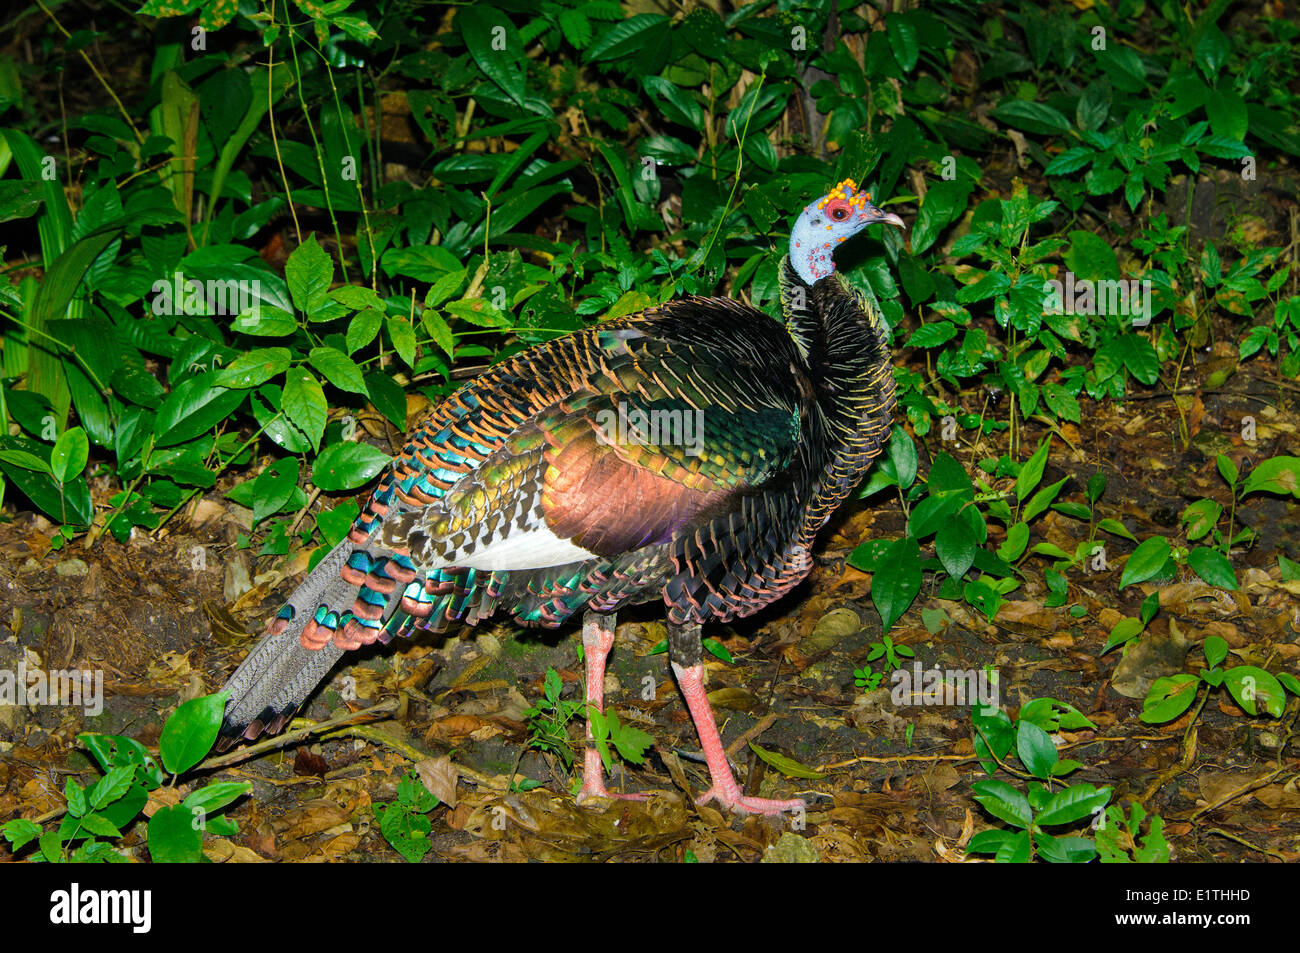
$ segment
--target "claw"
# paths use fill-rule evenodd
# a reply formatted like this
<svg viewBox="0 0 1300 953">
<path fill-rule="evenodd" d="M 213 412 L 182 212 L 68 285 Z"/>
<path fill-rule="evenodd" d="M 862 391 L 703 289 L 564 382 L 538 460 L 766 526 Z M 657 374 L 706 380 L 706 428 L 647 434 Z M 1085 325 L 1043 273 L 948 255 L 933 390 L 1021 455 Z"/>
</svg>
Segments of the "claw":
<svg viewBox="0 0 1300 953">
<path fill-rule="evenodd" d="M 702 805 L 716 799 L 724 809 L 749 814 L 772 816 L 787 812 L 803 811 L 807 806 L 802 799 L 779 800 L 745 796 L 738 790 L 723 790 L 716 784 L 695 800 L 697 805 Z"/>
</svg>

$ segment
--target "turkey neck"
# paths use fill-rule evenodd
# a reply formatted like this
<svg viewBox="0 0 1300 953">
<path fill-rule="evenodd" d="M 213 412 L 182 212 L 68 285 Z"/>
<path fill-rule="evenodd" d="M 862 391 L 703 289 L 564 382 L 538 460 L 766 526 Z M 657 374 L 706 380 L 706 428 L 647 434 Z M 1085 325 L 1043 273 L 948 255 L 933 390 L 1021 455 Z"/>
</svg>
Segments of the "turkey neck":
<svg viewBox="0 0 1300 953">
<path fill-rule="evenodd" d="M 797 543 L 806 547 L 831 514 L 862 479 L 888 434 L 895 405 L 895 386 L 884 321 L 876 308 L 846 286 L 834 271 L 810 285 L 798 275 L 787 256 L 781 267 L 781 296 L 789 332 L 806 364 L 806 372 L 814 390 L 812 428 L 822 439 L 807 442 L 823 446 L 810 463 L 814 477 Z"/>
</svg>

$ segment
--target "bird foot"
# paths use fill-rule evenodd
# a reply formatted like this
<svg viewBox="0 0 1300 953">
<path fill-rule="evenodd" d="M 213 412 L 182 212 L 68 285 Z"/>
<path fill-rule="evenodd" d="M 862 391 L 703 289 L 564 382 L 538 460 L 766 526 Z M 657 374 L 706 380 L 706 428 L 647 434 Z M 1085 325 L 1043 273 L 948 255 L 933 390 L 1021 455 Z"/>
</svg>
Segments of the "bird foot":
<svg viewBox="0 0 1300 953">
<path fill-rule="evenodd" d="M 739 788 L 733 790 L 721 788 L 716 784 L 695 800 L 697 805 L 702 805 L 714 799 L 725 809 L 740 813 L 773 816 L 786 812 L 802 811 L 807 806 L 802 799 L 780 800 L 745 796 L 741 794 Z"/>
<path fill-rule="evenodd" d="M 576 798 L 577 804 L 584 804 L 595 798 L 603 798 L 619 800 L 629 800 L 644 801 L 649 799 L 649 793 L 612 793 L 607 790 L 603 782 L 589 782 L 583 785 Z"/>
</svg>

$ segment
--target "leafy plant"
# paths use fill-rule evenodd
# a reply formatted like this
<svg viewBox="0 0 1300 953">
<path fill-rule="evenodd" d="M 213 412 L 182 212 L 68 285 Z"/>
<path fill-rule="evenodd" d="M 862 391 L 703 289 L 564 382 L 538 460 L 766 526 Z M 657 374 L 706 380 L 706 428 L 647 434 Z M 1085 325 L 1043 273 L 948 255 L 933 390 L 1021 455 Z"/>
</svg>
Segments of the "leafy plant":
<svg viewBox="0 0 1300 953">
<path fill-rule="evenodd" d="M 429 836 L 431 829 L 431 822 L 428 816 L 439 804 L 439 799 L 427 790 L 416 772 L 412 770 L 397 783 L 397 800 L 390 802 L 375 802 L 373 808 L 381 832 L 390 845 L 410 863 L 419 863 L 431 847 Z"/>
<path fill-rule="evenodd" d="M 1013 772 L 1027 780 L 1025 791 L 995 777 L 973 783 L 973 797 L 993 816 L 1009 824 L 1011 829 L 992 829 L 975 834 L 967 846 L 968 852 L 993 854 L 998 862 L 1029 862 L 1037 857 L 1050 862 L 1082 863 L 1096 858 L 1098 846 L 1087 836 L 1056 834 L 1047 829 L 1074 825 L 1091 816 L 1100 816 L 1111 798 L 1111 788 L 1083 784 L 1064 786 L 1058 779 L 1082 767 L 1078 761 L 1060 758 L 1050 734 L 1062 729 L 1092 728 L 1096 726 L 1070 705 L 1050 698 L 1039 698 L 1025 704 L 1014 721 L 1002 710 L 972 709 L 976 754 L 990 776 L 999 768 L 1011 770 L 1005 763 L 1013 748 L 1028 774 Z M 1052 790 L 1053 783 L 1062 784 L 1061 790 Z"/>
<path fill-rule="evenodd" d="M 610 746 L 614 747 L 620 757 L 632 764 L 644 764 L 646 750 L 653 744 L 653 736 L 631 725 L 623 725 L 612 707 L 608 705 L 603 713 L 583 700 L 566 700 L 561 698 L 562 682 L 557 672 L 549 667 L 543 682 L 543 697 L 523 713 L 530 730 L 529 746 L 548 752 L 560 758 L 567 770 L 573 766 L 575 755 L 569 736 L 569 723 L 580 715 L 586 718 L 591 728 L 592 743 L 600 754 L 607 772 L 612 768 L 613 761 Z"/>
<path fill-rule="evenodd" d="M 125 862 L 129 859 L 111 844 L 139 819 L 152 793 L 160 788 L 169 773 L 174 781 L 201 761 L 216 740 L 227 698 L 223 693 L 185 701 L 164 723 L 159 744 L 162 771 L 150 752 L 136 740 L 119 735 L 83 734 L 78 737 L 105 774 L 87 789 L 70 778 L 65 783 L 66 812 L 57 828 L 48 831 L 29 819 L 8 821 L 0 829 L 16 853 L 34 842 L 38 849 L 30 860 L 54 862 Z M 193 791 L 177 804 L 161 803 L 147 820 L 147 845 L 153 862 L 202 862 L 204 835 L 222 836 L 238 833 L 238 824 L 220 813 L 252 789 L 249 782 L 213 782 Z"/>
<path fill-rule="evenodd" d="M 1158 678 L 1151 684 L 1140 717 L 1142 721 L 1155 724 L 1171 721 L 1182 715 L 1197 700 L 1201 686 L 1205 688 L 1202 704 L 1210 692 L 1225 686 L 1237 705 L 1249 715 L 1267 714 L 1274 718 L 1280 718 L 1284 711 L 1286 690 L 1300 697 L 1300 681 L 1292 673 L 1282 672 L 1275 676 L 1266 670 L 1252 665 L 1222 666 L 1228 655 L 1228 643 L 1219 636 L 1209 636 L 1202 645 L 1207 666 L 1195 675 L 1186 673 Z"/>
</svg>

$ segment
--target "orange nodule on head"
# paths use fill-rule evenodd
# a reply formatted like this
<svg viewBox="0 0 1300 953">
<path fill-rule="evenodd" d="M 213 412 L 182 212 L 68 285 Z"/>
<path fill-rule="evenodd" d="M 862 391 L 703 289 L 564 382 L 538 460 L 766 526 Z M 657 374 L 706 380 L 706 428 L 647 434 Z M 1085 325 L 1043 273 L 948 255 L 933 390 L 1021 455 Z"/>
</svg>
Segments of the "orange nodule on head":
<svg viewBox="0 0 1300 953">
<path fill-rule="evenodd" d="M 817 203 L 818 209 L 824 209 L 826 205 L 833 201 L 845 201 L 855 208 L 861 210 L 870 199 L 870 193 L 864 193 L 858 192 L 856 183 L 850 179 L 846 179 L 837 184 L 832 190 Z"/>
</svg>

